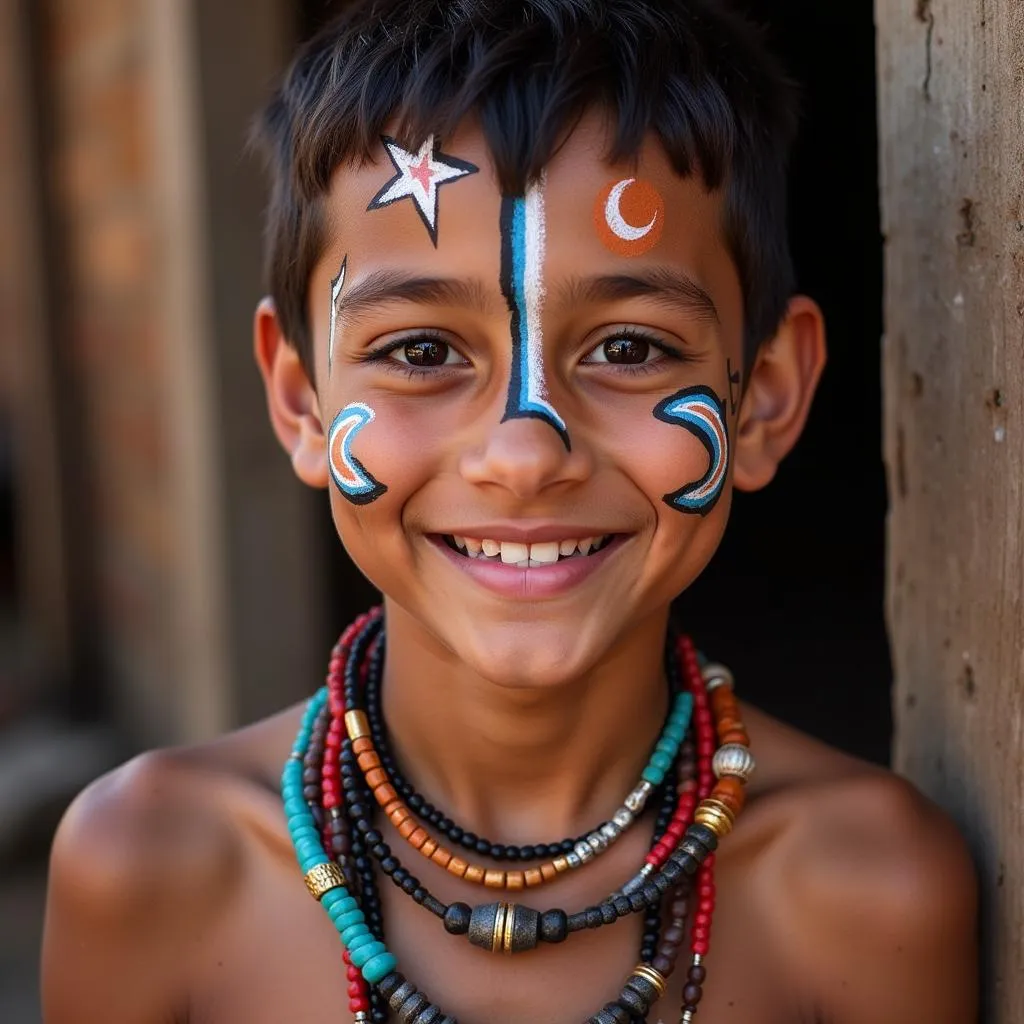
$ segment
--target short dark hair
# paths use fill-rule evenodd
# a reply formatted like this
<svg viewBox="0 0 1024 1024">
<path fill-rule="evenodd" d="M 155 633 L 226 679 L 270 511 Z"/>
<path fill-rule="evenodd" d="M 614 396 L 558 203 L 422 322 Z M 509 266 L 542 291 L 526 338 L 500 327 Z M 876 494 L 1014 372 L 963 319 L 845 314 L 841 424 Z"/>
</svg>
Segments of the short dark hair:
<svg viewBox="0 0 1024 1024">
<path fill-rule="evenodd" d="M 597 106 L 612 114 L 611 161 L 636 155 L 650 132 L 660 141 L 677 174 L 699 174 L 708 189 L 725 188 L 725 239 L 736 265 L 744 294 L 745 356 L 749 362 L 760 343 L 775 332 L 794 286 L 786 220 L 787 165 L 796 125 L 796 91 L 754 27 L 720 0 L 351 0 L 339 17 L 304 44 L 258 122 L 256 135 L 269 163 L 272 188 L 266 223 L 266 281 L 288 340 L 296 346 L 312 378 L 312 343 L 307 312 L 308 279 L 324 248 L 322 203 L 335 169 L 344 162 L 369 158 L 386 129 L 408 148 L 417 148 L 432 134 L 447 137 L 469 113 L 478 117 L 501 187 L 507 194 L 520 194 L 540 173 L 583 114 Z"/>
</svg>

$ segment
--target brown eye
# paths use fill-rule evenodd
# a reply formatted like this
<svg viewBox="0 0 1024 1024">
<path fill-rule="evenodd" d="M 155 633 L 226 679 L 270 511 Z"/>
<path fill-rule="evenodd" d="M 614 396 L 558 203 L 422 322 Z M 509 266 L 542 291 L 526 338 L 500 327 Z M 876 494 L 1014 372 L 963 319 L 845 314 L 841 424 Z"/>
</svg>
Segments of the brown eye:
<svg viewBox="0 0 1024 1024">
<path fill-rule="evenodd" d="M 603 347 L 604 362 L 618 364 L 638 364 L 646 362 L 650 356 L 651 347 L 649 343 L 641 339 L 631 338 L 615 338 L 604 342 Z"/>
<path fill-rule="evenodd" d="M 403 353 L 405 357 L 405 361 L 414 366 L 442 366 L 448 361 L 450 348 L 445 342 L 433 340 L 425 340 L 411 343 L 404 346 Z"/>
</svg>

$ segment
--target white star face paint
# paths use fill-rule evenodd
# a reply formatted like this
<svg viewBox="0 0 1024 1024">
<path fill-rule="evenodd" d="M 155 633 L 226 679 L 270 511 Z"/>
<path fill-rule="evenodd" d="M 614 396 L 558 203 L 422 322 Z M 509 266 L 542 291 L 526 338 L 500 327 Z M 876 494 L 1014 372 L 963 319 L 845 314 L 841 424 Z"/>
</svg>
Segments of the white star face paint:
<svg viewBox="0 0 1024 1024">
<path fill-rule="evenodd" d="M 501 286 L 511 313 L 512 361 L 504 420 L 528 417 L 541 419 L 555 429 L 568 450 L 570 441 L 565 422 L 549 402 L 544 367 L 542 316 L 544 293 L 543 276 L 545 249 L 544 175 L 538 182 L 530 186 L 523 197 L 503 197 L 501 211 Z"/>
<path fill-rule="evenodd" d="M 330 376 L 332 368 L 335 344 L 338 301 L 344 285 L 346 275 L 347 261 L 347 255 L 343 260 L 338 273 L 331 283 L 331 299 L 330 324 L 328 346 L 328 376 Z"/>
<path fill-rule="evenodd" d="M 438 191 L 440 186 L 478 172 L 479 168 L 470 163 L 442 153 L 435 138 L 432 134 L 416 152 L 406 150 L 395 140 L 387 136 L 381 138 L 396 173 L 381 189 L 367 207 L 368 211 L 379 209 L 404 199 L 411 199 L 435 246 L 438 244 Z"/>
</svg>

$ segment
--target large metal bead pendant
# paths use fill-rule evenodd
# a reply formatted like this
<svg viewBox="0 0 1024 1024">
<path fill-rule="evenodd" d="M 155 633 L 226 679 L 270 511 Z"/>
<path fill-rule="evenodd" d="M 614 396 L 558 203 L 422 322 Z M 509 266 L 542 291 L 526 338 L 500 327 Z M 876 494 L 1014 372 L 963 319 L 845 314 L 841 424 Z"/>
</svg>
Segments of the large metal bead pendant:
<svg viewBox="0 0 1024 1024">
<path fill-rule="evenodd" d="M 731 776 L 739 778 L 745 783 L 749 781 L 756 769 L 756 760 L 747 747 L 741 744 L 729 743 L 720 747 L 713 756 L 712 767 L 716 777 Z"/>
</svg>

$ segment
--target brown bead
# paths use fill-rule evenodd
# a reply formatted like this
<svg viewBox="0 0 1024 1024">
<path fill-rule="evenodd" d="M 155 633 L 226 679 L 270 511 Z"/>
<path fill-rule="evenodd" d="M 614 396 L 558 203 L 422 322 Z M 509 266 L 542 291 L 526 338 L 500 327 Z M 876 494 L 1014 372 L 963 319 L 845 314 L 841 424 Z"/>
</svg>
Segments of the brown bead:
<svg viewBox="0 0 1024 1024">
<path fill-rule="evenodd" d="M 495 869 L 489 869 L 483 872 L 483 882 L 486 887 L 491 888 L 504 888 L 506 883 L 506 871 Z M 467 870 L 466 880 L 474 880 L 469 878 L 469 873 Z"/>
<path fill-rule="evenodd" d="M 402 839 L 409 839 L 414 831 L 419 827 L 415 819 L 409 816 L 396 827 Z"/>
<path fill-rule="evenodd" d="M 380 759 L 375 750 L 371 749 L 358 754 L 357 761 L 360 769 L 365 773 L 375 768 L 379 768 L 381 764 Z"/>
<path fill-rule="evenodd" d="M 352 746 L 353 753 L 358 756 L 367 751 L 374 751 L 373 743 L 371 737 L 360 737 L 353 741 Z"/>
<path fill-rule="evenodd" d="M 702 985 L 707 976 L 707 972 L 704 966 L 698 964 L 690 966 L 688 973 L 688 977 L 690 981 L 698 985 Z"/>
<path fill-rule="evenodd" d="M 438 845 L 435 851 L 430 855 L 430 859 L 441 867 L 446 869 L 452 858 L 452 854 L 445 847 Z"/>
<path fill-rule="evenodd" d="M 439 847 L 438 841 L 433 836 L 429 836 L 422 845 L 420 851 L 424 856 L 433 859 L 433 856 Z"/>
<path fill-rule="evenodd" d="M 535 869 L 539 871 L 544 882 L 550 882 L 558 875 L 559 871 L 554 862 L 545 862 Z"/>
<path fill-rule="evenodd" d="M 425 829 L 421 827 L 417 827 L 407 838 L 410 846 L 420 851 L 429 837 L 429 835 Z"/>
<path fill-rule="evenodd" d="M 453 854 L 447 864 L 447 869 L 451 874 L 461 878 L 465 876 L 469 865 L 465 860 L 454 855 Z"/>
<path fill-rule="evenodd" d="M 385 815 L 390 818 L 396 808 L 404 807 L 404 805 L 399 798 L 396 797 L 387 803 L 380 801 Z"/>
<path fill-rule="evenodd" d="M 410 813 L 403 803 L 391 810 L 388 816 L 393 826 L 397 829 L 405 821 L 410 818 Z"/>
<path fill-rule="evenodd" d="M 711 793 L 711 798 L 718 800 L 725 805 L 737 816 L 745 804 L 745 788 L 741 780 L 735 777 L 725 776 L 717 781 Z"/>
<path fill-rule="evenodd" d="M 542 869 L 532 868 L 524 872 L 524 879 L 527 887 L 534 887 L 540 885 L 545 879 L 543 875 Z M 551 868 L 552 878 L 554 875 L 554 869 Z"/>
<path fill-rule="evenodd" d="M 477 865 L 468 864 L 463 876 L 466 880 L 474 884 L 479 884 L 483 882 L 485 877 L 485 869 Z"/>
<path fill-rule="evenodd" d="M 377 787 L 373 790 L 374 796 L 378 803 L 386 810 L 389 805 L 398 799 L 397 793 L 394 788 L 390 783 L 386 783 Z"/>
<path fill-rule="evenodd" d="M 683 928 L 678 926 L 673 925 L 666 929 L 663 934 L 663 939 L 665 943 L 670 943 L 674 946 L 680 946 L 685 937 L 685 932 Z"/>
<path fill-rule="evenodd" d="M 675 965 L 673 960 L 659 953 L 653 960 L 652 965 L 657 971 L 667 978 L 672 975 Z"/>
<path fill-rule="evenodd" d="M 749 736 L 745 730 L 741 727 L 724 734 L 720 736 L 720 741 L 722 745 L 729 743 L 730 744 L 734 743 L 749 747 L 750 743 Z"/>
<path fill-rule="evenodd" d="M 511 891 L 515 891 L 522 890 L 525 885 L 524 871 L 514 870 L 506 871 L 505 888 Z"/>
<path fill-rule="evenodd" d="M 702 997 L 702 989 L 700 985 L 689 983 L 683 988 L 682 999 L 685 1006 L 694 1006 L 698 1005 Z"/>
<path fill-rule="evenodd" d="M 388 774 L 383 768 L 377 767 L 366 772 L 365 779 L 367 786 L 373 790 L 380 786 L 388 784 L 389 780 Z"/>
</svg>

